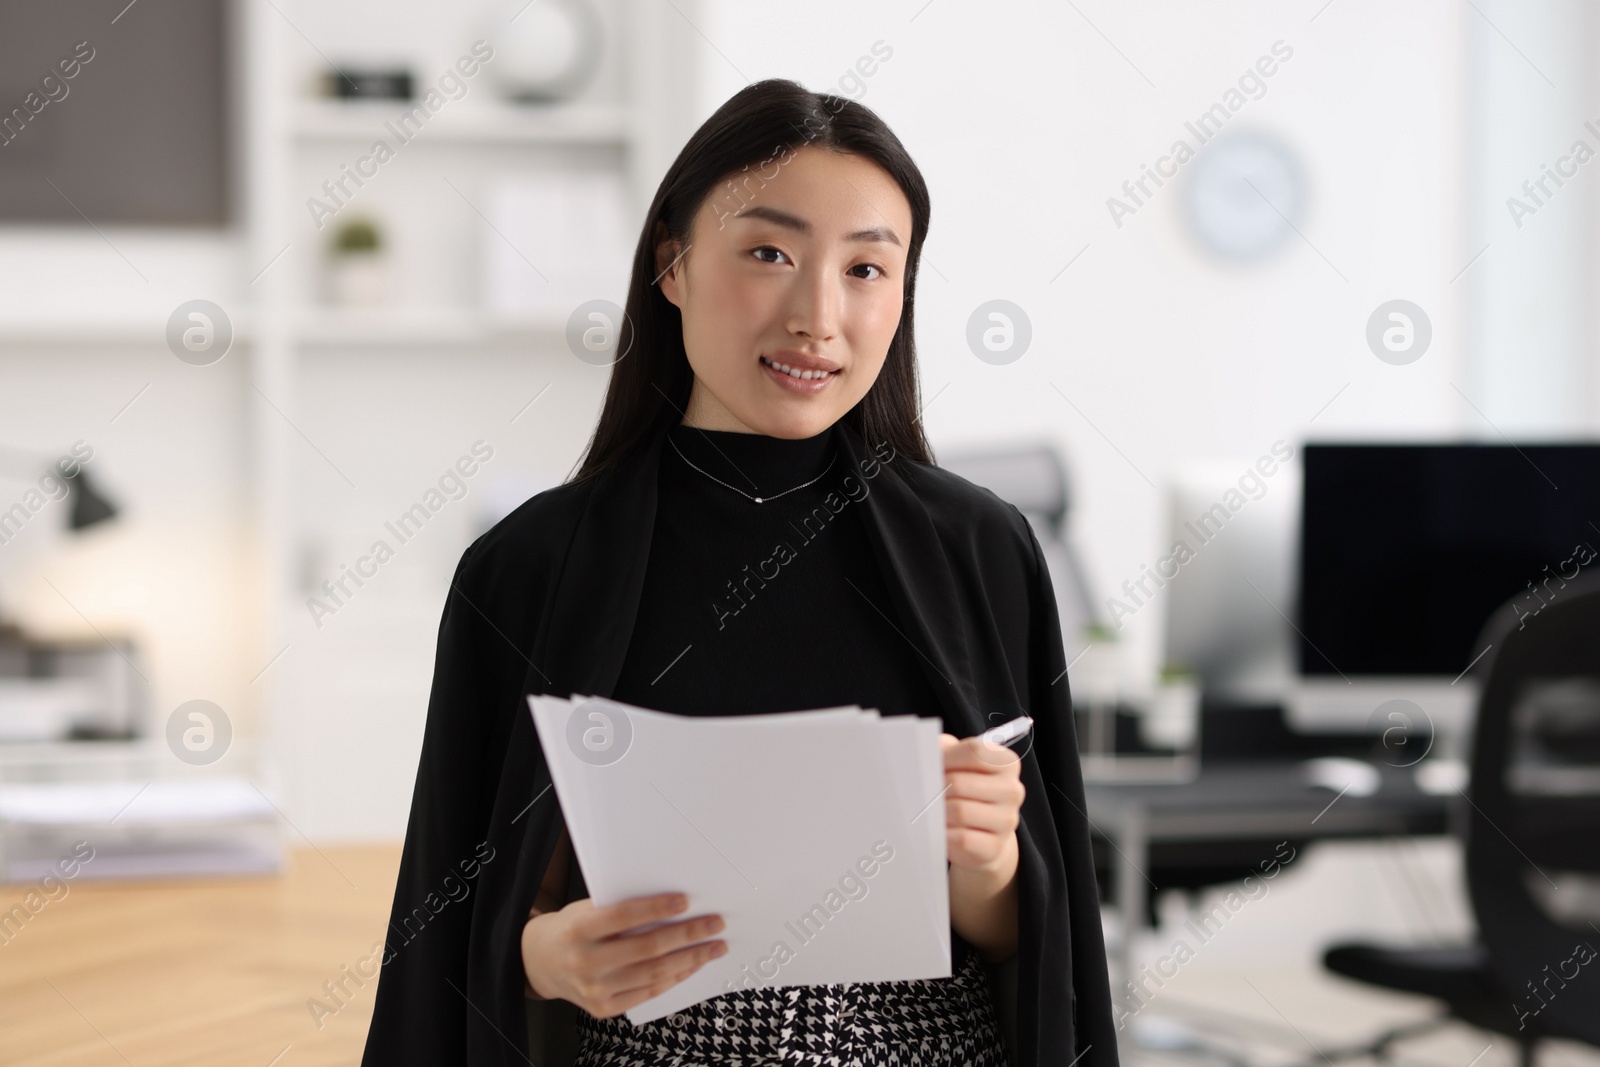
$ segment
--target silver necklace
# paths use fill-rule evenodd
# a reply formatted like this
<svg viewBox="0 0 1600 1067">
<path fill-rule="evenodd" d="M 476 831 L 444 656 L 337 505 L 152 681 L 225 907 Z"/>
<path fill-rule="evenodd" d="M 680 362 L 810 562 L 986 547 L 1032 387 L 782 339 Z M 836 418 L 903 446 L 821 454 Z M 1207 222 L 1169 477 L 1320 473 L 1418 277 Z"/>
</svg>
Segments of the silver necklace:
<svg viewBox="0 0 1600 1067">
<path fill-rule="evenodd" d="M 758 504 L 765 503 L 816 483 L 828 473 L 837 458 L 837 451 L 822 472 L 815 478 L 782 492 L 766 497 L 754 496 L 725 482 L 699 467 L 689 460 L 669 437 L 668 442 L 688 466 L 721 485 Z"/>
</svg>

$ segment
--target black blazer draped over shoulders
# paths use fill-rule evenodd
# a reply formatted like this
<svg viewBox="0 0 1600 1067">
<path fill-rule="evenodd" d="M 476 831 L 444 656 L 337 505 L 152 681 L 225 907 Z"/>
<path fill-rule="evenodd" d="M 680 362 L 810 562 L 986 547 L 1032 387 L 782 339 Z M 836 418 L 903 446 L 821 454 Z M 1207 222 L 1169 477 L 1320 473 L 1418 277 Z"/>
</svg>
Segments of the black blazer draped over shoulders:
<svg viewBox="0 0 1600 1067">
<path fill-rule="evenodd" d="M 573 1047 L 573 1006 L 525 999 L 519 938 L 563 823 L 525 698 L 527 693 L 611 695 L 629 643 L 650 547 L 662 432 L 608 473 L 536 494 L 469 546 L 457 566 L 443 611 L 421 755 L 364 1065 L 558 1065 Z M 891 595 L 896 624 L 919 651 L 949 732 L 966 737 L 1025 712 L 1034 718 L 1034 733 L 1020 745 L 1025 796 L 1019 828 L 1019 951 L 1003 965 L 985 965 L 1010 1056 L 1017 1067 L 1116 1067 L 1117 1044 L 1062 637 L 1048 571 L 1032 528 L 1014 506 L 948 471 L 899 456 L 842 425 L 841 454 L 860 486 L 847 486 Z M 546 1047 L 529 1049 L 530 1033 Z"/>
</svg>

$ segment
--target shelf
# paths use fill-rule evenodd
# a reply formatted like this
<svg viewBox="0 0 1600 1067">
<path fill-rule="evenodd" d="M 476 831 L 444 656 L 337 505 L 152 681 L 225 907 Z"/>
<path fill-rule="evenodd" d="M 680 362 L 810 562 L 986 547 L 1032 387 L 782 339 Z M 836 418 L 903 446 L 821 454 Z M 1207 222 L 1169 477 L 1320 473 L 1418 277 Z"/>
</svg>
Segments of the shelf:
<svg viewBox="0 0 1600 1067">
<path fill-rule="evenodd" d="M 26 344 L 112 344 L 166 346 L 166 315 L 86 315 L 63 313 L 52 317 L 37 315 L 21 318 L 0 318 L 0 346 L 20 346 Z"/>
<path fill-rule="evenodd" d="M 554 317 L 506 317 L 474 309 L 329 309 L 308 309 L 298 314 L 295 335 L 303 345 L 319 347 L 357 347 L 450 348 L 500 342 L 522 343 L 537 340 L 559 340 L 565 329 L 565 320 Z"/>
<path fill-rule="evenodd" d="M 117 780 L 130 777 L 152 776 L 163 763 L 162 757 L 171 758 L 158 741 L 150 738 L 138 738 L 133 740 L 0 742 L 0 783 L 40 782 L 74 780 Z"/>
<path fill-rule="evenodd" d="M 453 348 L 498 343 L 559 342 L 566 327 L 564 316 L 506 316 L 471 308 L 390 308 L 356 309 L 310 307 L 289 315 L 291 340 L 309 348 Z M 78 316 L 66 315 L 0 321 L 0 348 L 33 346 L 64 347 L 80 346 L 166 347 L 164 317 L 153 312 L 149 315 Z M 250 341 L 249 320 L 242 314 L 234 319 L 234 346 Z"/>
<path fill-rule="evenodd" d="M 234 775 L 252 776 L 259 763 L 259 743 L 256 739 L 236 736 L 225 758 L 206 767 L 187 767 L 176 764 L 163 736 L 143 736 L 130 739 L 22 741 L 0 742 L 0 784 L 149 780 L 180 778 L 196 779 Z"/>
<path fill-rule="evenodd" d="M 146 314 L 81 314 L 64 311 L 56 316 L 31 316 L 0 319 L 0 347 L 35 345 L 63 346 L 84 345 L 150 346 L 165 347 L 166 319 L 172 309 L 166 308 Z M 235 344 L 244 338 L 239 323 L 235 320 Z"/>
<path fill-rule="evenodd" d="M 415 101 L 304 102 L 295 109 L 291 131 L 299 141 L 349 141 L 366 148 L 380 138 L 397 150 L 410 140 L 471 145 L 566 144 L 626 145 L 628 138 L 628 111 L 620 105 L 592 104 L 526 105 L 450 102 L 420 127 L 399 125 L 398 118 L 420 104 Z"/>
</svg>

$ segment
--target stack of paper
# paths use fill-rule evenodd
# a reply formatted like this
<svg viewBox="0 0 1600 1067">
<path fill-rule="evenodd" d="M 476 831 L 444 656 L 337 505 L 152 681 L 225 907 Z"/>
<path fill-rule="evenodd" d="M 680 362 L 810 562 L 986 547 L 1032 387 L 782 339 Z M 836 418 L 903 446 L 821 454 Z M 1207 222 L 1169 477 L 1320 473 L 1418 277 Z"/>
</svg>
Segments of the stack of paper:
<svg viewBox="0 0 1600 1067">
<path fill-rule="evenodd" d="M 533 718 L 584 879 L 596 907 L 663 892 L 685 892 L 690 908 L 675 918 L 721 914 L 728 951 L 670 990 L 626 1012 L 639 1025 L 739 988 L 904 980 L 951 976 L 941 720 L 880 714 L 856 707 L 733 717 L 689 717 L 636 708 L 603 698 L 529 696 Z"/>
</svg>

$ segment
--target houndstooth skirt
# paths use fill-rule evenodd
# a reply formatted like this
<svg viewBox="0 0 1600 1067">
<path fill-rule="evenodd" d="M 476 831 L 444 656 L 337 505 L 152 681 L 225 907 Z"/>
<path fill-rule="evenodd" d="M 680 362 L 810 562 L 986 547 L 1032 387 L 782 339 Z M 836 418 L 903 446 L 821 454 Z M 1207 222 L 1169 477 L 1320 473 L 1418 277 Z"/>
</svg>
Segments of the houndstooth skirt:
<svg viewBox="0 0 1600 1067">
<path fill-rule="evenodd" d="M 600 1020 L 579 1009 L 577 1067 L 958 1067 L 1006 1067 L 1007 1058 L 982 967 L 976 953 L 969 950 L 950 978 L 748 989 L 721 995 L 638 1027 L 621 1014 Z"/>
</svg>

